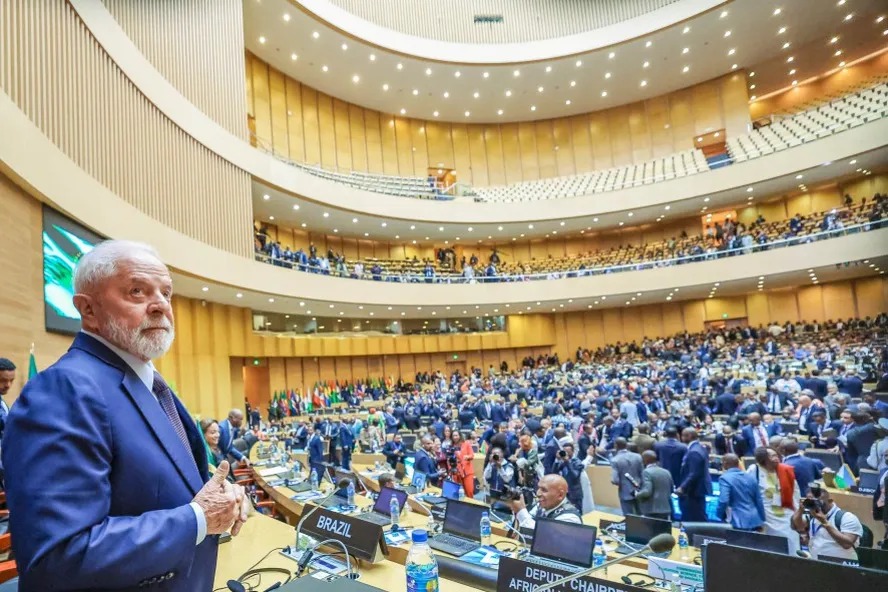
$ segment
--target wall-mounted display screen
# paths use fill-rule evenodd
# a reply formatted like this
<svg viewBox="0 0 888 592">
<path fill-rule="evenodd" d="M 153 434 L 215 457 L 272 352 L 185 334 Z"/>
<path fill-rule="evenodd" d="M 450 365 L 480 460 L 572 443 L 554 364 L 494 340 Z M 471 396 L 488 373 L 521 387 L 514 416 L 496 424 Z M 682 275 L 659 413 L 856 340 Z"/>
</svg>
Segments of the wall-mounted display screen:
<svg viewBox="0 0 888 592">
<path fill-rule="evenodd" d="M 45 327 L 47 331 L 73 334 L 80 330 L 80 316 L 73 304 L 73 277 L 75 265 L 81 256 L 91 250 L 93 246 L 104 239 L 75 222 L 50 208 L 43 206 L 43 262 Z"/>
</svg>

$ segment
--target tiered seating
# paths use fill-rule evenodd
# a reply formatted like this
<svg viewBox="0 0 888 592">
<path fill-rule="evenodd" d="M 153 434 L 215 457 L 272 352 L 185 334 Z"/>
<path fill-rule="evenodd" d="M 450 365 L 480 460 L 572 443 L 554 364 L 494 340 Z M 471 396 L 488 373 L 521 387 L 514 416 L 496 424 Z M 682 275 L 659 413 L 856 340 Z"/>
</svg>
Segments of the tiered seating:
<svg viewBox="0 0 888 592">
<path fill-rule="evenodd" d="M 709 170 L 704 154 L 697 148 L 641 163 L 576 175 L 536 180 L 509 185 L 480 188 L 475 189 L 476 201 L 495 202 L 517 202 L 580 196 L 589 194 L 606 192 L 653 183 Z"/>
<path fill-rule="evenodd" d="M 728 139 L 727 146 L 730 154 L 734 161 L 739 162 L 765 155 L 843 131 L 888 116 L 888 84 L 882 83 L 876 86 L 840 98 L 781 119 L 753 131 L 748 135 Z"/>
<path fill-rule="evenodd" d="M 405 177 L 358 172 L 342 173 L 321 168 L 292 163 L 303 170 L 311 174 L 356 188 L 379 193 L 405 197 L 432 199 L 451 199 L 451 196 L 441 193 L 435 185 L 433 180 L 417 177 Z"/>
</svg>

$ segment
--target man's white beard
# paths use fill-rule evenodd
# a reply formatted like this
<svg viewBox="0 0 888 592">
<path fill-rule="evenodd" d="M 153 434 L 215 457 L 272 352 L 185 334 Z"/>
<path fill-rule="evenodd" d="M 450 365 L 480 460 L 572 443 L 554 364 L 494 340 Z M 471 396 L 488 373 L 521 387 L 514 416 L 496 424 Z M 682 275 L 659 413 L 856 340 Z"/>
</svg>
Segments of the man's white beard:
<svg viewBox="0 0 888 592">
<path fill-rule="evenodd" d="M 126 351 L 142 359 L 152 360 L 160 357 L 168 351 L 175 337 L 174 328 L 165 317 L 160 323 L 147 318 L 135 329 L 130 331 L 114 319 L 110 319 L 107 326 L 110 340 Z M 153 331 L 147 335 L 142 332 L 146 329 L 163 327 L 167 331 Z"/>
</svg>

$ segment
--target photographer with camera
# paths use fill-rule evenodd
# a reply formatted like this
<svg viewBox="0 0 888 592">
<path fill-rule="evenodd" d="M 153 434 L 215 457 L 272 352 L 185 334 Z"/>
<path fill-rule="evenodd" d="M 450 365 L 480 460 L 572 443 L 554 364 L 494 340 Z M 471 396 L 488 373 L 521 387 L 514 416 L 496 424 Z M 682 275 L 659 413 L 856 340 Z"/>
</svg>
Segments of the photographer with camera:
<svg viewBox="0 0 888 592">
<path fill-rule="evenodd" d="M 856 561 L 857 556 L 856 548 L 864 534 L 864 530 L 860 521 L 854 514 L 840 509 L 835 503 L 828 490 L 815 483 L 792 516 L 792 527 L 800 533 L 808 533 L 808 547 L 813 559 L 824 556 L 846 559 Z"/>
<path fill-rule="evenodd" d="M 517 469 L 516 481 L 518 485 L 531 491 L 535 490 L 542 475 L 542 464 L 540 460 L 536 443 L 530 434 L 524 433 L 519 437 L 519 449 L 509 460 L 513 462 Z M 533 496 L 528 496 L 527 502 Z"/>
<path fill-rule="evenodd" d="M 492 448 L 488 464 L 485 466 L 482 477 L 488 489 L 491 493 L 491 497 L 497 498 L 501 498 L 506 488 L 514 486 L 515 474 L 515 467 L 505 457 L 502 448 Z"/>
<path fill-rule="evenodd" d="M 583 462 L 576 457 L 574 453 L 574 446 L 573 442 L 566 438 L 567 441 L 562 444 L 560 449 L 557 453 L 553 466 L 552 473 L 560 476 L 564 478 L 568 486 L 567 498 L 576 508 L 583 508 L 583 492 L 581 479 L 585 469 Z"/>
<path fill-rule="evenodd" d="M 549 474 L 540 479 L 537 491 L 538 502 L 528 510 L 523 496 L 519 496 L 515 499 L 509 501 L 509 505 L 514 513 L 520 527 L 526 529 L 535 529 L 536 520 L 541 518 L 578 524 L 582 523 L 581 513 L 567 498 L 568 486 L 566 481 L 559 475 Z"/>
</svg>

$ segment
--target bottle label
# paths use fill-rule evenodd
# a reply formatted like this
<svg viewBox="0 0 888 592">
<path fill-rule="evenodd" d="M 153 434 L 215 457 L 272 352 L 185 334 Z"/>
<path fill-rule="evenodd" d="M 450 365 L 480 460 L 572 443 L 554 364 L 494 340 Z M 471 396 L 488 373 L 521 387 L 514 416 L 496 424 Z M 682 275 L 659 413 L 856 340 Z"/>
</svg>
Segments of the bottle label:
<svg viewBox="0 0 888 592">
<path fill-rule="evenodd" d="M 436 563 L 430 563 L 428 564 L 411 564 L 406 567 L 407 581 L 407 592 L 439 592 L 438 567 Z"/>
</svg>

